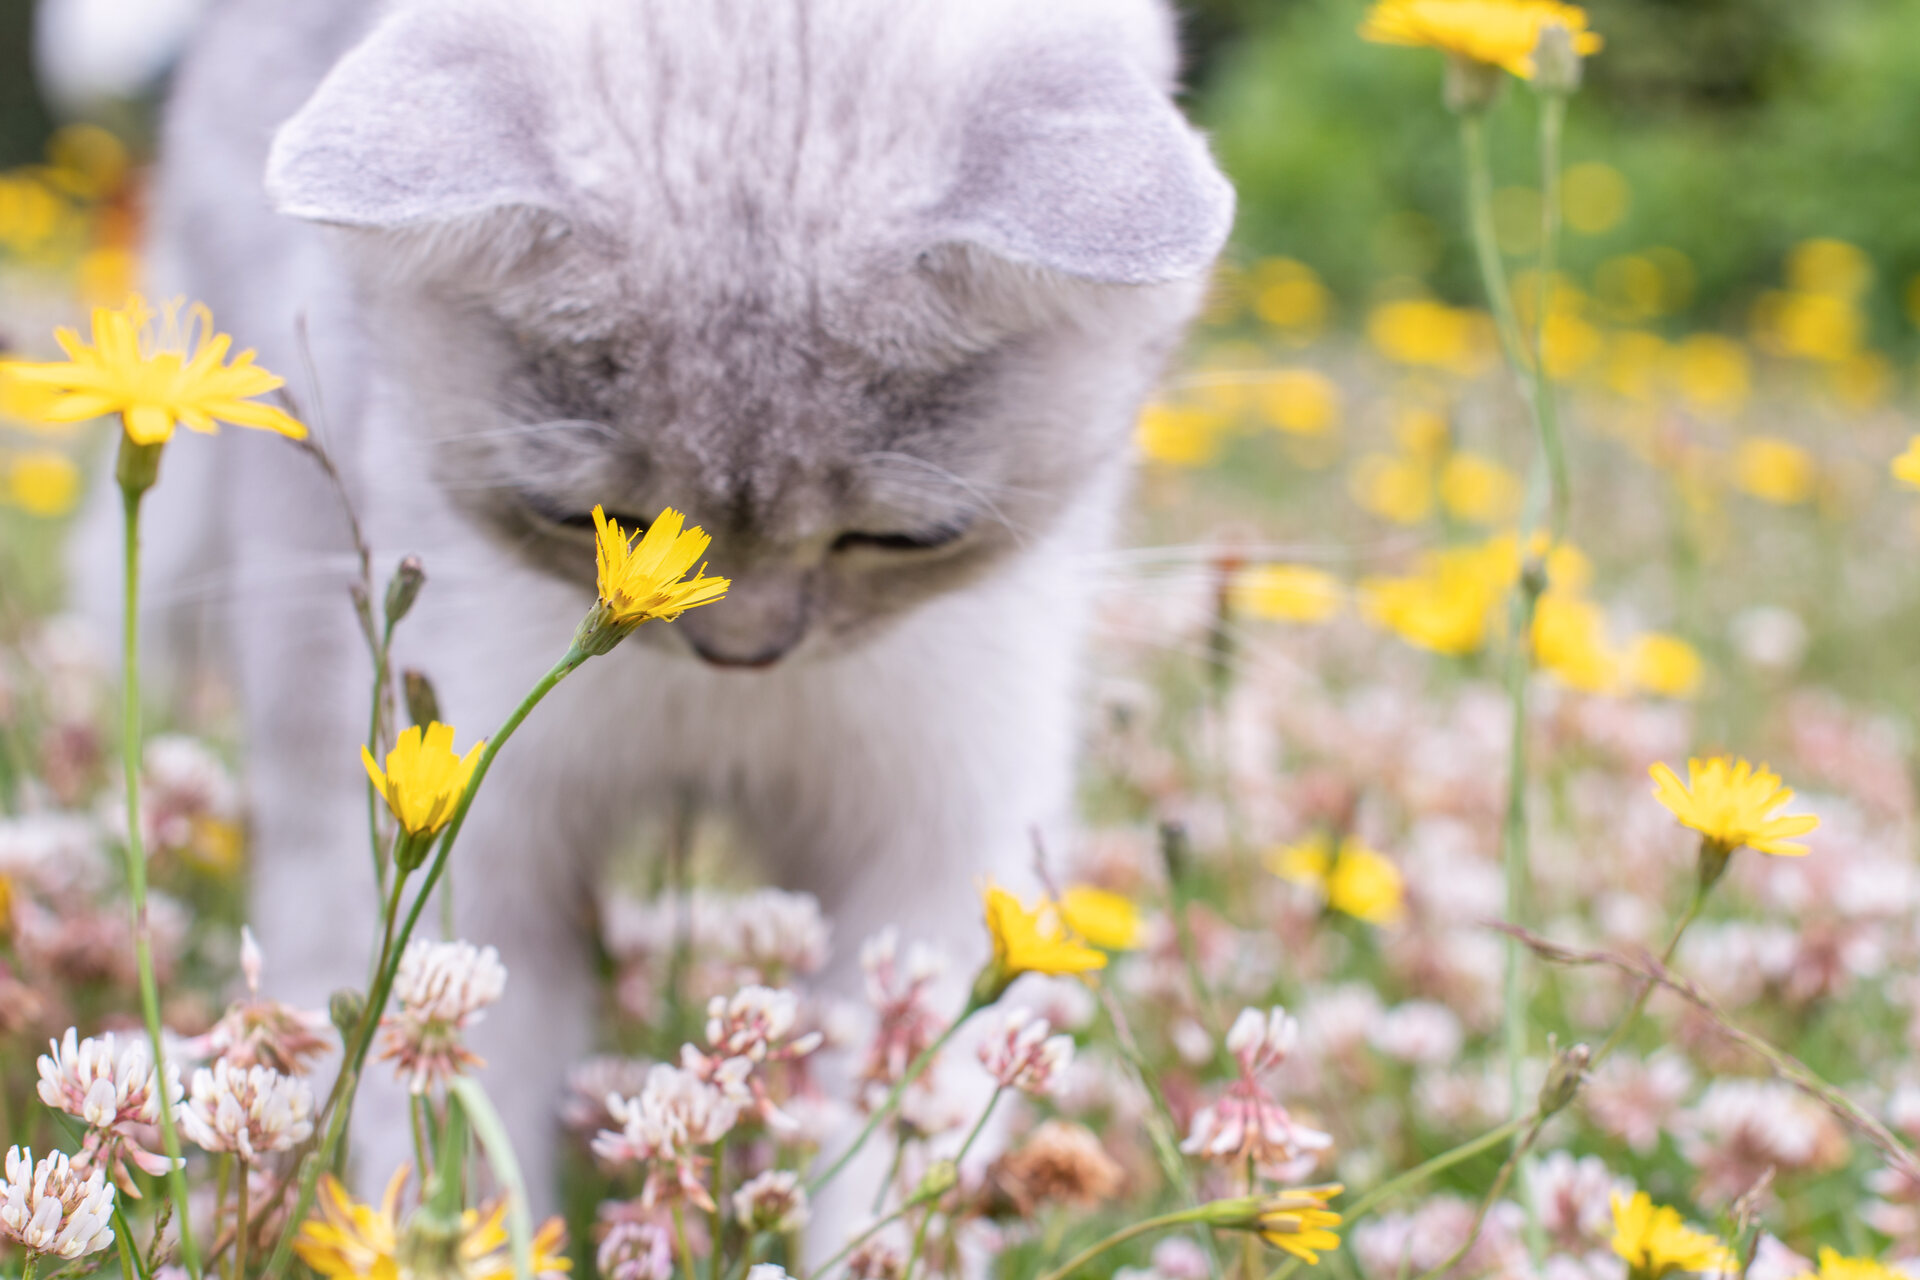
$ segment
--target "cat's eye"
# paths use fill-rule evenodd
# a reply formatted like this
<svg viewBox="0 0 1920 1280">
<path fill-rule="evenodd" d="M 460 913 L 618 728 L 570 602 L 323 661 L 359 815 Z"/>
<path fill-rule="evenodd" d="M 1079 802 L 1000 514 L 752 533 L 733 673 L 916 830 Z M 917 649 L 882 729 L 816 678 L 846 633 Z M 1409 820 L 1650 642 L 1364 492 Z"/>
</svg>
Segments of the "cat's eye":
<svg viewBox="0 0 1920 1280">
<path fill-rule="evenodd" d="M 522 495 L 526 505 L 543 523 L 591 533 L 597 528 L 591 510 L 574 510 L 541 497 Z M 650 523 L 648 518 L 623 511 L 612 510 L 604 512 L 610 520 L 619 525 L 623 532 L 632 535 L 644 533 Z"/>
<path fill-rule="evenodd" d="M 898 552 L 911 552 L 935 550 L 956 542 L 967 532 L 968 524 L 963 521 L 956 521 L 920 530 L 905 532 L 849 531 L 841 534 L 833 541 L 832 548 L 835 552 L 859 549 Z"/>
</svg>

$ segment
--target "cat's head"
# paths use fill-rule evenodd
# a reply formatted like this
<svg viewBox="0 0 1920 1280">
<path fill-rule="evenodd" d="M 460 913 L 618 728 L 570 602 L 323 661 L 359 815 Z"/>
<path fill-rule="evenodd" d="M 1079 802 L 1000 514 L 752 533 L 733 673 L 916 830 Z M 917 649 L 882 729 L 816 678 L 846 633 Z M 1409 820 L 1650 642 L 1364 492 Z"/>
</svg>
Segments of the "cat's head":
<svg viewBox="0 0 1920 1280">
<path fill-rule="evenodd" d="M 1166 94 L 1171 43 L 1150 0 L 884 0 L 581 0 L 538 6 L 438 0 L 396 8 L 344 59 L 274 140 L 267 188 L 283 213 L 350 228 L 393 373 L 405 385 L 439 484 L 511 547 L 560 573 L 590 581 L 587 514 L 597 502 L 632 524 L 671 504 L 713 533 L 712 568 L 735 579 L 732 595 L 660 637 L 722 664 L 751 665 L 844 643 L 1046 538 L 1123 469 L 1137 407 L 1193 309 L 1232 219 L 1232 192 Z"/>
</svg>

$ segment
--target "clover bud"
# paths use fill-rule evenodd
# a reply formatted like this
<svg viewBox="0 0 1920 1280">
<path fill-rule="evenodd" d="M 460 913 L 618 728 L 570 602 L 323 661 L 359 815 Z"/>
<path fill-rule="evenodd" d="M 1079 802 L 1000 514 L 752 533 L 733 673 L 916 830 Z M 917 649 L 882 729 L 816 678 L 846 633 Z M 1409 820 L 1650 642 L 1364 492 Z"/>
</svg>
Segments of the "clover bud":
<svg viewBox="0 0 1920 1280">
<path fill-rule="evenodd" d="M 958 1185 L 959 1177 L 957 1164 L 952 1159 L 943 1159 L 936 1162 L 929 1167 L 908 1203 L 919 1204 L 936 1200 Z"/>
</svg>

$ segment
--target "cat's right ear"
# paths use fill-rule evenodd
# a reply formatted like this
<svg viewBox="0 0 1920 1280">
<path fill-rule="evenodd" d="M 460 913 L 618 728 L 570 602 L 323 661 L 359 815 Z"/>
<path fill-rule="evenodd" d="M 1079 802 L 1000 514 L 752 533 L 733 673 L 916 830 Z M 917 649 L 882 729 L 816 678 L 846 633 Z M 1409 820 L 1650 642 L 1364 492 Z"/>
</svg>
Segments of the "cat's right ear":
<svg viewBox="0 0 1920 1280">
<path fill-rule="evenodd" d="M 566 188 L 555 168 L 549 102 L 535 82 L 526 36 L 501 31 L 480 18 L 459 22 L 446 10 L 407 9 L 388 18 L 337 63 L 304 106 L 280 128 L 271 146 L 265 188 L 276 211 L 304 219 L 354 228 L 398 232 L 468 228 L 506 212 L 548 227 L 561 223 Z"/>
</svg>

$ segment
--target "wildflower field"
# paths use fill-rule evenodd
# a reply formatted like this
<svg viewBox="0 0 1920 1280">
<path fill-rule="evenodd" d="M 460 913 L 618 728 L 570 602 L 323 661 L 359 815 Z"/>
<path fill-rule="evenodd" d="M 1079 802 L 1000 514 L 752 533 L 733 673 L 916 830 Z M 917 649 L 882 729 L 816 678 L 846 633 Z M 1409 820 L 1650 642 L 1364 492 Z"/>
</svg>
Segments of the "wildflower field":
<svg viewBox="0 0 1920 1280">
<path fill-rule="evenodd" d="M 534 1277 L 912 1280 L 923 1275 L 1281 1280 L 1310 1268 L 1351 1280 L 1657 1280 L 1676 1274 L 1863 1280 L 1920 1267 L 1920 904 L 1912 712 L 1920 695 L 1920 434 L 1914 354 L 1920 290 L 1850 240 L 1809 225 L 1724 323 L 1693 323 L 1697 263 L 1656 238 L 1566 270 L 1567 244 L 1613 233 L 1635 193 L 1619 168 L 1563 144 L 1588 63 L 1616 54 L 1603 14 L 1537 0 L 1382 0 L 1347 38 L 1386 71 L 1408 58 L 1433 72 L 1431 112 L 1456 134 L 1453 221 L 1426 227 L 1472 264 L 1470 296 L 1397 266 L 1363 291 L 1337 290 L 1311 261 L 1241 252 L 1222 265 L 1202 326 L 1140 422 L 1136 513 L 1124 546 L 1085 568 L 1103 588 L 1087 678 L 1081 824 L 1069 847 L 1036 849 L 1042 898 L 981 885 L 979 969 L 896 934 L 844 937 L 808 897 L 748 883 L 698 824 L 612 868 L 601 901 L 606 1053 L 574 1066 L 557 1120 L 571 1136 L 559 1214 L 539 1222 L 464 1032 L 515 978 L 485 938 L 442 937 L 427 896 L 458 856 L 466 807 L 519 723 L 633 632 L 721 600 L 729 583 L 691 518 L 669 509 L 637 536 L 595 509 L 598 595 L 567 650 L 504 725 L 441 725 L 426 678 L 386 671 L 386 644 L 422 588 L 420 565 L 374 565 L 351 600 L 382 673 L 364 758 L 385 929 L 365 987 L 308 1010 L 275 999 L 274 939 L 246 931 L 247 798 L 228 689 L 195 690 L 189 719 L 141 705 L 136 635 L 98 634 L 62 611 L 63 547 L 92 475 L 125 518 L 129 601 L 139 598 L 134 533 L 164 450 L 221 448 L 217 427 L 272 431 L 325 460 L 271 373 L 194 304 L 137 297 L 141 166 L 102 128 L 69 125 L 0 182 L 0 840 L 0 1270 L 29 1277 Z M 344 1181 L 355 1087 L 377 1072 L 412 1090 L 415 1161 Z M 886 1173 L 865 1215 L 826 1240 L 813 1211 L 860 1155 Z M 859 954 L 866 999 L 833 999 L 814 982 L 831 952 Z"/>
</svg>

